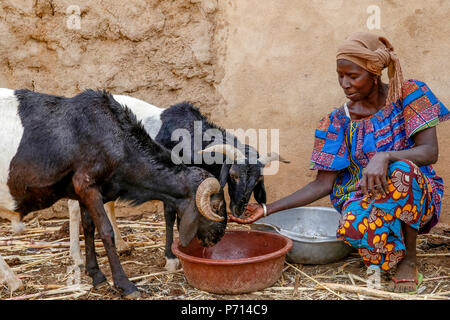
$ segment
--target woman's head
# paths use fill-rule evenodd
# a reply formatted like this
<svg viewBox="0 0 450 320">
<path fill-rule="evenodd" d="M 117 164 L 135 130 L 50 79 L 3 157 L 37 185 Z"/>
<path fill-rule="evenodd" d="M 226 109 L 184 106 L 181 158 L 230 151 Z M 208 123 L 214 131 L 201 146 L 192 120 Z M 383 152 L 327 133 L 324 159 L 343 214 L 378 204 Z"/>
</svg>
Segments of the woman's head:
<svg viewBox="0 0 450 320">
<path fill-rule="evenodd" d="M 354 101 L 358 101 L 363 100 L 369 96 L 373 91 L 378 90 L 378 76 L 366 70 L 355 63 L 351 61 L 344 59 L 338 59 L 337 62 L 337 69 L 338 79 L 339 83 L 348 99 Z"/>
<path fill-rule="evenodd" d="M 386 38 L 378 36 L 371 33 L 360 32 L 352 34 L 340 44 L 336 57 L 337 59 L 337 69 L 339 77 L 339 81 L 346 95 L 354 93 L 353 100 L 358 96 L 359 101 L 362 95 L 367 95 L 374 87 L 381 75 L 383 69 L 388 67 L 389 85 L 389 89 L 387 101 L 389 103 L 396 102 L 401 96 L 401 89 L 403 78 L 399 61 L 393 51 L 393 47 Z"/>
</svg>

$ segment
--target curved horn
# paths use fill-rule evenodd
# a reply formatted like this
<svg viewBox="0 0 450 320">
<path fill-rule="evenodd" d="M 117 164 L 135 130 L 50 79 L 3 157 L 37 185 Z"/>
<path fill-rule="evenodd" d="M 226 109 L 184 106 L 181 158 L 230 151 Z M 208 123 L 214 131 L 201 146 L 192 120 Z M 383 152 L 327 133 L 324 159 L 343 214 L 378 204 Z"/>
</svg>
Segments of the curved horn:
<svg viewBox="0 0 450 320">
<path fill-rule="evenodd" d="M 199 152 L 200 153 L 207 153 L 216 152 L 221 153 L 225 155 L 234 161 L 239 160 L 245 159 L 245 155 L 238 149 L 231 145 L 227 144 L 218 144 L 206 148 Z"/>
<path fill-rule="evenodd" d="M 203 216 L 210 220 L 217 221 L 221 221 L 225 218 L 216 214 L 211 207 L 210 200 L 211 195 L 220 191 L 220 185 L 217 179 L 212 177 L 206 179 L 201 183 L 197 189 L 196 196 L 196 204 L 199 211 Z"/>
<path fill-rule="evenodd" d="M 266 155 L 261 155 L 258 159 L 258 161 L 262 163 L 264 165 L 271 162 L 271 161 L 275 161 L 277 160 L 284 163 L 290 163 L 290 160 L 287 160 L 281 157 L 278 153 L 274 152 L 270 152 Z"/>
</svg>

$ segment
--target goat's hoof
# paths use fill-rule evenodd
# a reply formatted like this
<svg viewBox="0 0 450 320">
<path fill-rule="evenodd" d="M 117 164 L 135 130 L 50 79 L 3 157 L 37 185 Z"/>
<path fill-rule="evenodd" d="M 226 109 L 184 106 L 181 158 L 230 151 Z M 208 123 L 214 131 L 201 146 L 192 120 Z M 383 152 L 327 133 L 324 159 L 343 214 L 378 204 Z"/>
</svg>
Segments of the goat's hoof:
<svg viewBox="0 0 450 320">
<path fill-rule="evenodd" d="M 176 271 L 179 264 L 179 260 L 176 258 L 174 258 L 170 259 L 166 258 L 166 263 L 164 267 L 168 272 L 174 272 Z"/>
<path fill-rule="evenodd" d="M 129 294 L 125 295 L 124 296 L 125 299 L 130 300 L 137 299 L 141 297 L 141 293 L 137 290 Z"/>
<path fill-rule="evenodd" d="M 25 225 L 20 221 L 19 222 L 13 221 L 11 225 L 12 230 L 14 234 L 18 235 L 24 233 L 25 229 Z"/>
<path fill-rule="evenodd" d="M 100 289 L 105 288 L 110 286 L 110 285 L 105 279 L 105 281 L 95 284 L 93 284 L 94 289 Z"/>
<path fill-rule="evenodd" d="M 93 277 L 93 287 L 96 289 L 106 286 L 109 286 L 109 282 L 108 284 L 106 277 L 102 274 L 98 275 L 100 276 Z"/>
</svg>

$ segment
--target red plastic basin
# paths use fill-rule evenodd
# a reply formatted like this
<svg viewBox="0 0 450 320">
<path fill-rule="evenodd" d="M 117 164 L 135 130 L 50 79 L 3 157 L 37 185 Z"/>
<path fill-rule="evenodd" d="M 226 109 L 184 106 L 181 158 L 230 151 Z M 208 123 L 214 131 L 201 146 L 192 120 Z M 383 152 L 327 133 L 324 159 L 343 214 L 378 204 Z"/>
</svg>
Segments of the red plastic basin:
<svg viewBox="0 0 450 320">
<path fill-rule="evenodd" d="M 198 289 L 213 293 L 224 294 L 238 294 L 261 290 L 274 284 L 281 276 L 286 254 L 293 246 L 292 240 L 279 234 L 253 230 L 234 230 L 226 232 L 221 241 L 209 248 L 202 247 L 196 237 L 187 247 L 182 247 L 177 238 L 172 245 L 172 251 L 180 260 L 188 283 Z"/>
</svg>

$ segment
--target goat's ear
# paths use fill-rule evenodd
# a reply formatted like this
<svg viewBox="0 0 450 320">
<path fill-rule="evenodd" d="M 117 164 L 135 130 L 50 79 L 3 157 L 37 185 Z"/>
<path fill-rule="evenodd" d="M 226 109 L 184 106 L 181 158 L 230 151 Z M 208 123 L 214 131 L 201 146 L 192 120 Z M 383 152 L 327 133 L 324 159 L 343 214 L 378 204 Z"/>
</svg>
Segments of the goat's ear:
<svg viewBox="0 0 450 320">
<path fill-rule="evenodd" d="M 266 203 L 267 200 L 265 187 L 264 184 L 264 178 L 262 178 L 255 186 L 253 191 L 255 200 L 260 204 L 262 203 Z"/>
<path fill-rule="evenodd" d="M 188 206 L 183 210 L 183 214 L 178 225 L 179 227 L 179 236 L 181 244 L 184 247 L 188 245 L 192 240 L 197 233 L 198 227 L 198 222 L 199 216 L 194 210 L 195 205 L 191 201 Z"/>
<path fill-rule="evenodd" d="M 220 183 L 220 188 L 221 186 L 222 190 L 227 182 L 228 177 L 230 168 L 231 168 L 231 164 L 228 164 L 224 163 L 221 168 L 219 183 Z"/>
</svg>

